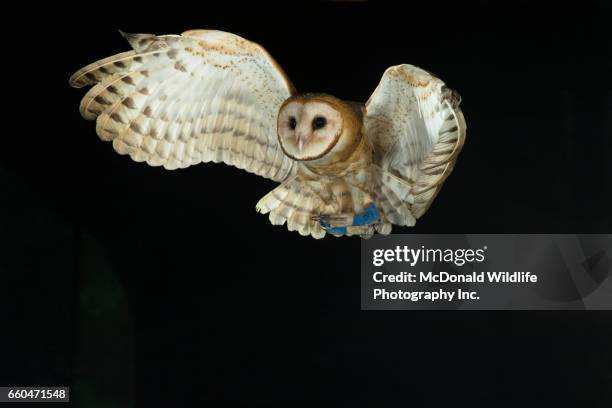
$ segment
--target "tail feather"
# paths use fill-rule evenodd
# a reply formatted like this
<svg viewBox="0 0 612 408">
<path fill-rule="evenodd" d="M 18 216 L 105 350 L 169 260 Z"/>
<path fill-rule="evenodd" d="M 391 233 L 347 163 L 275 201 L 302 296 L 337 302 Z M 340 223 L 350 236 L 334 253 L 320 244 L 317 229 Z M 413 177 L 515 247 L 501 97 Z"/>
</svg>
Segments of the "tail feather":
<svg viewBox="0 0 612 408">
<path fill-rule="evenodd" d="M 264 214 L 269 213 L 270 222 L 274 225 L 282 225 L 286 223 L 289 231 L 298 231 L 302 236 L 310 235 L 314 238 L 319 239 L 325 237 L 325 231 L 313 217 L 323 211 L 324 203 L 317 195 L 313 193 L 305 183 L 294 176 L 284 182 L 261 199 L 256 206 L 257 211 Z"/>
</svg>

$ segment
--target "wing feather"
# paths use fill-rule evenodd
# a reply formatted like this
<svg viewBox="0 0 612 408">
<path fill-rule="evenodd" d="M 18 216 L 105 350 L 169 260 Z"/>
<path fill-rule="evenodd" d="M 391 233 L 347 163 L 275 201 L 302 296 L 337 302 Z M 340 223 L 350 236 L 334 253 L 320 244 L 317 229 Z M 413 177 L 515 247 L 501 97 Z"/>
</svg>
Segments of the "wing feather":
<svg viewBox="0 0 612 408">
<path fill-rule="evenodd" d="M 453 168 L 465 140 L 466 128 L 457 95 L 444 86 L 442 81 L 426 71 L 411 65 L 405 64 L 391 67 L 385 71 L 380 83 L 366 104 L 365 133 L 375 148 L 374 163 L 379 166 L 384 174 L 392 174 L 395 178 L 381 177 L 383 201 L 381 205 L 389 211 L 386 218 L 395 224 L 406 225 L 414 225 L 414 220 L 425 213 Z M 399 178 L 409 192 L 409 196 L 399 197 L 395 192 L 399 191 L 397 187 L 389 184 L 397 184 L 395 177 Z M 409 203 L 410 214 L 406 213 L 403 205 L 397 208 L 398 203 Z"/>
<path fill-rule="evenodd" d="M 192 30 L 179 35 L 123 34 L 134 49 L 90 64 L 76 72 L 69 80 L 73 87 L 93 86 L 81 101 L 80 112 L 85 119 L 96 120 L 96 131 L 102 140 L 111 141 L 119 154 L 128 154 L 134 160 L 169 169 L 182 168 L 202 162 L 223 162 L 280 182 L 294 171 L 294 162 L 284 155 L 278 144 L 276 132 L 276 119 L 281 103 L 294 92 L 293 86 L 279 66 L 262 47 L 233 34 L 211 30 Z"/>
</svg>

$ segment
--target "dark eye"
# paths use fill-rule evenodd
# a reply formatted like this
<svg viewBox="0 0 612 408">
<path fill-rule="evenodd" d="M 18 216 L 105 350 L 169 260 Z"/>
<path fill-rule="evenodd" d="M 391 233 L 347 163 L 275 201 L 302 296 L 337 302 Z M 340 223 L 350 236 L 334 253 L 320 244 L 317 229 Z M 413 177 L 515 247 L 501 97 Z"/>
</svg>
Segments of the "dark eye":
<svg viewBox="0 0 612 408">
<path fill-rule="evenodd" d="M 291 116 L 289 119 L 289 125 L 290 129 L 294 130 L 296 127 L 297 123 L 295 117 Z"/>
<path fill-rule="evenodd" d="M 312 123 L 313 130 L 315 130 L 323 128 L 326 124 L 327 122 L 325 118 L 323 117 L 315 117 Z"/>
</svg>

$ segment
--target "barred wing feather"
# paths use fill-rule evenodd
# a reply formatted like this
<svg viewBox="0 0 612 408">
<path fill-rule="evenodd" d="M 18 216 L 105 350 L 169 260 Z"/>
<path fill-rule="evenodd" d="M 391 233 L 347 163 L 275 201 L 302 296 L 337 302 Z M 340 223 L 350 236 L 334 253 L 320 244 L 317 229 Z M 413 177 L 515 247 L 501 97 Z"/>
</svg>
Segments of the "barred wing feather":
<svg viewBox="0 0 612 408">
<path fill-rule="evenodd" d="M 73 87 L 93 86 L 80 103 L 80 112 L 85 119 L 96 120 L 96 131 L 101 139 L 111 141 L 115 150 L 121 154 L 128 154 L 133 160 L 171 169 L 182 168 L 202 162 L 222 162 L 280 182 L 294 171 L 293 161 L 284 155 L 277 141 L 276 123 L 279 107 L 294 91 L 292 84 L 279 66 L 261 46 L 233 34 L 210 30 L 191 30 L 180 35 L 124 34 L 133 50 L 100 60 L 77 71 L 69 80 Z"/>
<path fill-rule="evenodd" d="M 392 223 L 402 225 L 412 225 L 415 220 L 426 212 L 446 179 L 451 172 L 465 140 L 466 126 L 459 104 L 459 98 L 457 94 L 445 87 L 442 81 L 426 71 L 411 65 L 404 64 L 387 68 L 378 86 L 366 104 L 365 131 L 366 135 L 374 147 L 375 156 L 373 161 L 385 172 L 390 173 L 403 181 L 406 190 L 410 192 L 403 202 L 410 207 L 411 216 L 395 216 L 386 214 Z M 380 198 L 384 201 L 385 195 Z"/>
</svg>

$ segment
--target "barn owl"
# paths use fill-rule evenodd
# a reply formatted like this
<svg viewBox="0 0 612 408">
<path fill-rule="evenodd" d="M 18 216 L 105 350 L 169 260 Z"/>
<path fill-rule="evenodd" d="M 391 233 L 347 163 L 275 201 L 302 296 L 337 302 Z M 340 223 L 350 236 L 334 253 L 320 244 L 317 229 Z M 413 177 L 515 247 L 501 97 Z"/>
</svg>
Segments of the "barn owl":
<svg viewBox="0 0 612 408">
<path fill-rule="evenodd" d="M 425 213 L 452 169 L 465 140 L 466 125 L 459 104 L 459 97 L 439 79 L 425 70 L 406 64 L 389 67 L 366 104 L 348 102 L 327 94 L 298 93 L 278 63 L 260 45 L 230 33 L 212 30 L 190 30 L 179 35 L 123 34 L 133 49 L 86 65 L 69 79 L 73 87 L 93 86 L 80 102 L 80 113 L 87 120 L 96 120 L 96 132 L 102 140 L 109 141 L 119 154 L 129 155 L 133 160 L 168 169 L 184 168 L 202 162 L 223 162 L 281 183 L 256 203 L 258 212 L 267 213 L 272 224 L 282 225 L 303 235 L 321 239 L 324 235 L 370 237 L 373 233 L 390 234 L 392 225 L 411 226 Z"/>
</svg>

